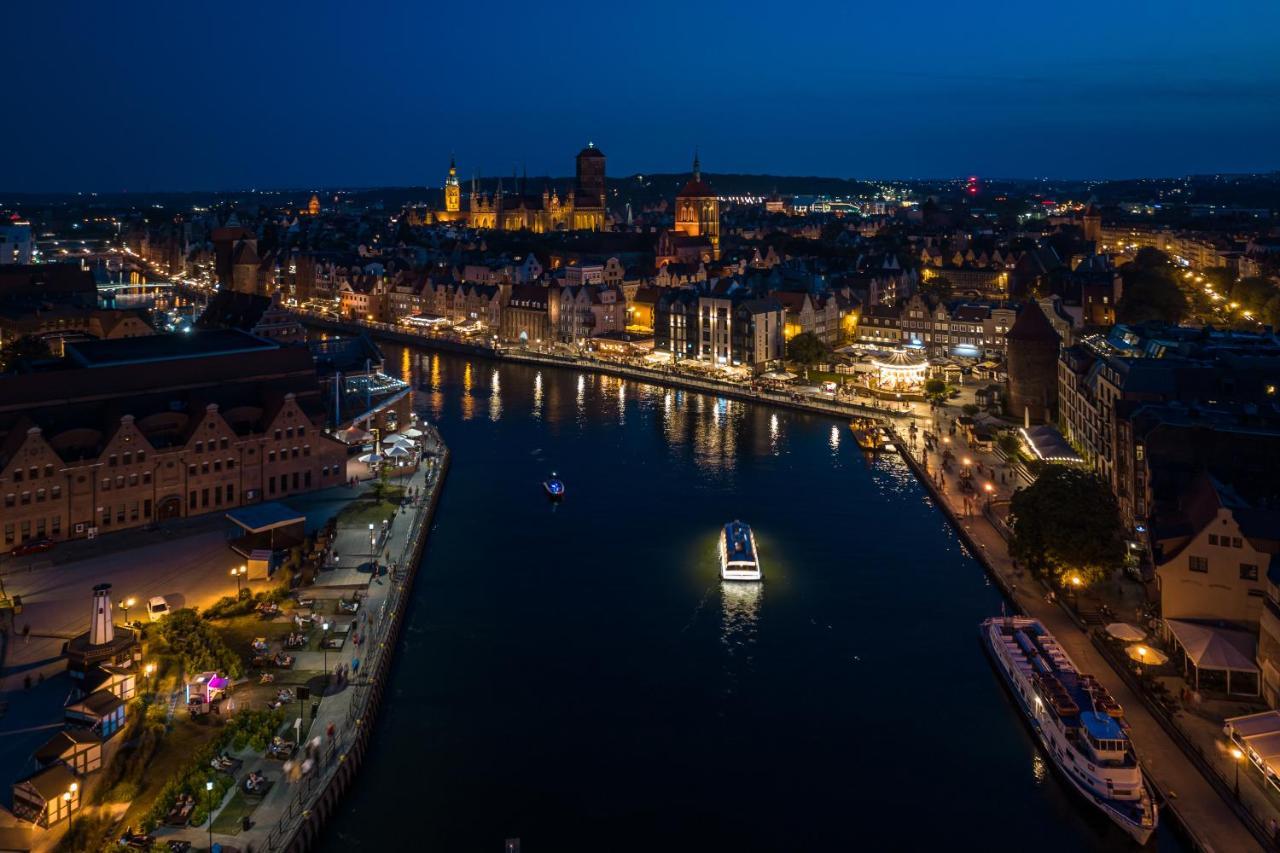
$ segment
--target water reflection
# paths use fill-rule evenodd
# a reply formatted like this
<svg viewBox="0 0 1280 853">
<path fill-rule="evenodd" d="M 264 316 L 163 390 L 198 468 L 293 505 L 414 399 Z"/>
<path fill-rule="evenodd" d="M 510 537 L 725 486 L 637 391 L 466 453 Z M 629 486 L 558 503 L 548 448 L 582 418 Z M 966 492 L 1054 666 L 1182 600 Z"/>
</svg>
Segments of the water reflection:
<svg viewBox="0 0 1280 853">
<path fill-rule="evenodd" d="M 532 414 L 535 419 L 541 419 L 542 415 L 543 399 L 543 376 L 541 371 L 537 371 L 534 378 L 533 389 Z"/>
<path fill-rule="evenodd" d="M 494 368 L 492 372 L 490 381 L 491 385 L 490 393 L 489 416 L 491 421 L 498 421 L 502 415 L 502 407 L 501 392 L 500 373 L 498 369 Z"/>
<path fill-rule="evenodd" d="M 1044 759 L 1040 753 L 1037 751 L 1032 754 L 1032 772 L 1034 785 L 1038 787 L 1042 786 L 1047 780 L 1048 774 L 1047 765 Z"/>
<path fill-rule="evenodd" d="M 758 622 L 762 601 L 763 584 L 752 582 L 721 582 L 722 596 L 720 642 L 730 661 L 750 665 L 758 636 Z M 741 668 L 736 666 L 723 666 L 723 670 L 729 679 L 725 686 L 725 693 L 733 694 L 739 677 L 743 674 Z"/>
<path fill-rule="evenodd" d="M 475 401 L 472 393 L 474 380 L 473 377 L 473 364 L 469 361 L 465 363 L 463 379 L 462 416 L 463 421 L 469 421 L 474 417 Z"/>
<path fill-rule="evenodd" d="M 835 425 L 833 425 L 830 430 L 829 445 L 833 452 L 838 452 L 839 448 L 841 433 L 839 427 Z"/>
</svg>

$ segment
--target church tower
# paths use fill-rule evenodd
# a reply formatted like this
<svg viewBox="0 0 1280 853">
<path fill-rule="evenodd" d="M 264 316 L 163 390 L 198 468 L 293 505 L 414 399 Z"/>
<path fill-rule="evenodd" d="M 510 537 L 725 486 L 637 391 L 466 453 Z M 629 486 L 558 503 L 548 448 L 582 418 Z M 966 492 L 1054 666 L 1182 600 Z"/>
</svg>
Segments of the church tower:
<svg viewBox="0 0 1280 853">
<path fill-rule="evenodd" d="M 587 230 L 599 231 L 604 229 L 606 201 L 606 156 L 590 141 L 587 146 L 579 152 L 576 158 L 576 179 L 571 192 L 572 204 L 572 229 L 577 230 Z"/>
<path fill-rule="evenodd" d="M 455 158 L 451 155 L 451 160 L 444 188 L 445 202 L 445 211 L 456 215 L 461 209 L 461 199 L 460 186 L 457 174 Z"/>
<path fill-rule="evenodd" d="M 702 179 L 699 158 L 695 152 L 692 177 L 676 197 L 675 230 L 694 237 L 702 237 L 708 240 L 712 247 L 712 258 L 718 261 L 720 253 L 720 231 L 718 199 L 713 189 Z"/>
<path fill-rule="evenodd" d="M 319 214 L 321 209 L 321 204 L 317 194 L 313 194 L 308 204 L 308 215 L 315 216 Z"/>
</svg>

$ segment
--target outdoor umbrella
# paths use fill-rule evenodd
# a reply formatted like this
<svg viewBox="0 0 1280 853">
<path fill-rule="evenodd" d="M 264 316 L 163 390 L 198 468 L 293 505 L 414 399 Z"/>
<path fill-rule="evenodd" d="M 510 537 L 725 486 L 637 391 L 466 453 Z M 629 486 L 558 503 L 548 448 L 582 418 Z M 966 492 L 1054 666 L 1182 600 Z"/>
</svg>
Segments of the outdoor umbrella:
<svg viewBox="0 0 1280 853">
<path fill-rule="evenodd" d="M 1168 660 L 1168 656 L 1162 652 L 1149 646 L 1138 644 L 1132 644 L 1125 649 L 1130 658 L 1143 664 L 1157 666 L 1164 664 Z"/>
<path fill-rule="evenodd" d="M 1130 623 L 1114 623 L 1108 624 L 1105 629 L 1109 635 L 1116 639 L 1123 641 L 1134 642 L 1140 641 L 1145 638 L 1146 632 Z"/>
<path fill-rule="evenodd" d="M 399 434 L 393 434 L 386 437 L 382 440 L 382 444 L 386 445 L 390 445 L 402 443 L 406 440 L 404 436 Z"/>
<path fill-rule="evenodd" d="M 383 461 L 383 455 L 376 453 L 371 453 L 358 457 L 358 461 L 370 465 Z"/>
<path fill-rule="evenodd" d="M 412 456 L 412 451 L 404 446 L 400 445 L 395 445 L 386 451 L 386 456 L 390 458 L 402 458 Z"/>
<path fill-rule="evenodd" d="M 412 427 L 404 430 L 402 434 L 409 438 L 416 438 L 421 437 L 424 433 L 416 428 Z"/>
</svg>

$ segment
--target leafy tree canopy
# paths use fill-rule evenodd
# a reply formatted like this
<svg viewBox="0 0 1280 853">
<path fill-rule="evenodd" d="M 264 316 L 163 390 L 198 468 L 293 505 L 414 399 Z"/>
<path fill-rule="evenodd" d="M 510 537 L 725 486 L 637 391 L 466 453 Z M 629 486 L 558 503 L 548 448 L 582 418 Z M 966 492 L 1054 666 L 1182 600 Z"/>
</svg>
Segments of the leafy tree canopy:
<svg viewBox="0 0 1280 853">
<path fill-rule="evenodd" d="M 1013 532 L 1009 553 L 1038 573 L 1049 573 L 1060 581 L 1075 574 L 1087 585 L 1103 580 L 1109 570 L 1121 564 L 1124 557 L 1124 534 L 1117 503 L 1107 484 L 1093 473 L 1061 465 L 1047 464 L 1031 486 L 1014 493 L 1010 505 L 1010 522 Z"/>
<path fill-rule="evenodd" d="M 829 352 L 825 343 L 812 332 L 804 332 L 794 336 L 788 343 L 788 356 L 790 360 L 798 364 L 809 365 L 823 361 Z"/>
</svg>

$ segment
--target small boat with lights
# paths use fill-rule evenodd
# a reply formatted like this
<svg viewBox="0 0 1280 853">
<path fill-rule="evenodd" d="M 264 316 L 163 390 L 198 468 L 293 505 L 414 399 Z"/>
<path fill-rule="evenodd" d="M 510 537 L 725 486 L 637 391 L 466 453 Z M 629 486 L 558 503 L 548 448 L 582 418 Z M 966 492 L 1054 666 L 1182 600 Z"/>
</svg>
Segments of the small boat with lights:
<svg viewBox="0 0 1280 853">
<path fill-rule="evenodd" d="M 719 548 L 721 563 L 721 578 L 725 580 L 760 581 L 763 576 L 755 541 L 750 526 L 740 521 L 736 520 L 725 525 L 720 538 Z"/>
<path fill-rule="evenodd" d="M 993 617 L 980 624 L 983 643 L 1043 748 L 1064 778 L 1082 795 L 1137 842 L 1145 845 L 1157 827 L 1157 807 L 1145 783 L 1126 730 L 1122 709 L 1094 677 L 1080 672 L 1060 645 L 1038 620 L 1026 617 Z"/>
<path fill-rule="evenodd" d="M 565 495 L 565 485 L 557 476 L 553 471 L 551 476 L 543 482 L 544 489 L 551 500 L 559 500 Z"/>
</svg>

